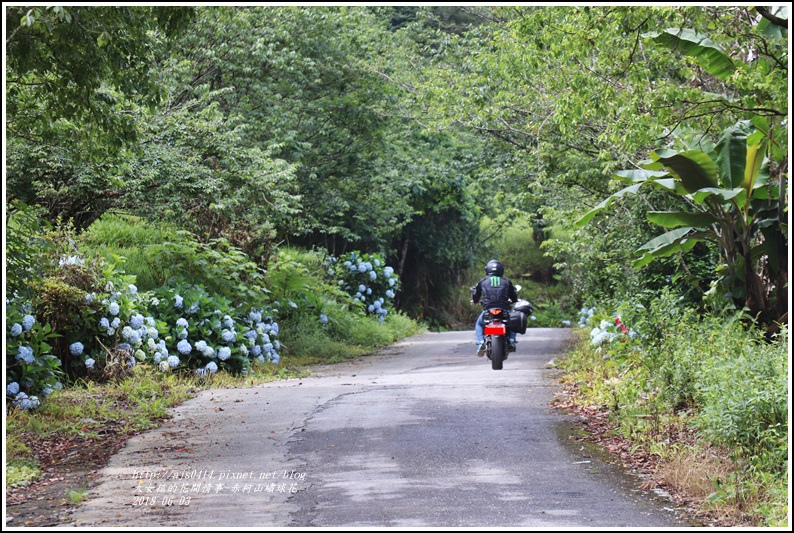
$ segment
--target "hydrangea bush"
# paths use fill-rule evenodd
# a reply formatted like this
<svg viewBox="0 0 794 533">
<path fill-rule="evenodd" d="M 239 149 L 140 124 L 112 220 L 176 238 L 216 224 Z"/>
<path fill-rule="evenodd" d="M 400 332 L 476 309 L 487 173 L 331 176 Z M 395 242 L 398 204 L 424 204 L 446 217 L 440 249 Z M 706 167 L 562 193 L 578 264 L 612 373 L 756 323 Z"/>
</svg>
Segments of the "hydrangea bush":
<svg viewBox="0 0 794 533">
<path fill-rule="evenodd" d="M 591 326 L 590 334 L 591 344 L 597 347 L 606 346 L 617 340 L 624 342 L 628 339 L 634 339 L 637 335 L 636 331 L 632 328 L 630 328 L 623 322 L 622 313 L 617 313 L 605 315 L 604 313 L 597 313 L 595 307 L 583 307 L 580 311 L 580 317 L 579 322 L 580 328 L 585 328 Z"/>
<path fill-rule="evenodd" d="M 234 308 L 227 299 L 210 295 L 201 287 L 182 287 L 156 289 L 149 301 L 151 314 L 158 317 L 162 339 L 149 338 L 138 346 L 142 357 L 164 371 L 182 367 L 195 368 L 199 375 L 212 374 L 223 368 L 232 372 L 248 372 L 254 363 L 278 363 L 280 359 L 279 325 L 273 317 L 270 309 L 263 306 L 248 309 Z"/>
<path fill-rule="evenodd" d="M 362 306 L 368 314 L 377 316 L 379 320 L 383 321 L 393 307 L 393 302 L 399 287 L 399 280 L 392 267 L 387 265 L 383 256 L 378 253 L 362 253 L 355 251 L 340 257 L 331 256 L 325 263 L 325 268 L 328 274 L 351 298 L 353 303 Z"/>
<path fill-rule="evenodd" d="M 36 408 L 42 399 L 58 389 L 62 388 L 63 375 L 61 371 L 59 358 L 52 353 L 51 339 L 55 337 L 49 324 L 43 324 L 36 320 L 30 303 L 17 299 L 7 300 L 6 307 L 6 400 L 13 406 L 24 410 Z"/>
<path fill-rule="evenodd" d="M 195 369 L 199 375 L 213 374 L 221 369 L 246 373 L 256 363 L 278 363 L 280 358 L 279 325 L 264 301 L 267 291 L 262 285 L 240 281 L 239 251 L 220 249 L 213 275 L 220 279 L 236 279 L 250 290 L 237 290 L 234 302 L 217 291 L 209 294 L 200 282 L 173 277 L 165 287 L 147 292 L 137 290 L 134 277 L 119 270 L 125 260 L 117 256 L 107 259 L 84 256 L 78 248 L 73 228 L 68 224 L 52 230 L 26 220 L 24 228 L 12 233 L 13 241 L 22 241 L 25 246 L 9 243 L 6 249 L 12 256 L 11 264 L 32 253 L 33 247 L 25 243 L 38 239 L 50 245 L 37 247 L 35 261 L 29 258 L 24 266 L 10 272 L 15 280 L 5 302 L 7 320 L 5 357 L 7 406 L 28 409 L 37 408 L 41 400 L 68 380 L 78 378 L 105 379 L 122 374 L 135 365 L 146 364 L 164 371 L 186 368 Z"/>
</svg>

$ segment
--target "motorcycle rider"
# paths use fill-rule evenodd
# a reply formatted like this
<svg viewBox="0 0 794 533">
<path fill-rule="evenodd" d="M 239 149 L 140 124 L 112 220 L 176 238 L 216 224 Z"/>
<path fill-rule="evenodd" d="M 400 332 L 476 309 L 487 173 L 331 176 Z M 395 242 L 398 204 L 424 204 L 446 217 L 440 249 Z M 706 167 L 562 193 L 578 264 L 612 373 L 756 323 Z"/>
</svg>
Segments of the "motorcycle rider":
<svg viewBox="0 0 794 533">
<path fill-rule="evenodd" d="M 483 319 L 485 312 L 491 309 L 500 308 L 509 312 L 510 304 L 518 300 L 516 288 L 508 278 L 503 277 L 504 268 L 500 261 L 493 259 L 488 262 L 485 267 L 486 277 L 482 278 L 473 289 L 472 304 L 481 303 L 483 310 L 475 324 L 475 334 L 477 346 L 477 356 L 483 357 L 487 351 L 484 339 L 484 324 Z M 516 346 L 516 331 L 509 331 L 509 351 L 514 351 Z"/>
</svg>

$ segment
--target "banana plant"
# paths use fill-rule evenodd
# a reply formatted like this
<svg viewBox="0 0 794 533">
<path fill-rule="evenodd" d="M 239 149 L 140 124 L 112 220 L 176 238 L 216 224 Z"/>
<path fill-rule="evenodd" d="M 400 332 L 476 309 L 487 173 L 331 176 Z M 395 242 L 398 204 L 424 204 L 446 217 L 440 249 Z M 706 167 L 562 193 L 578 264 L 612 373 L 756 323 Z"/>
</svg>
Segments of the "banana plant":
<svg viewBox="0 0 794 533">
<path fill-rule="evenodd" d="M 648 220 L 670 230 L 639 247 L 641 255 L 633 264 L 639 268 L 657 258 L 690 251 L 698 241 L 709 241 L 717 244 L 722 260 L 722 280 L 729 286 L 732 296 L 747 307 L 755 315 L 768 312 L 768 296 L 774 288 L 780 296 L 788 287 L 774 285 L 779 282 L 781 271 L 787 269 L 787 231 L 780 200 L 785 197 L 784 184 L 770 179 L 766 127 L 764 118 L 757 117 L 750 121 L 741 121 L 724 131 L 716 145 L 680 151 L 663 149 L 652 152 L 650 160 L 643 162 L 638 169 L 618 171 L 613 176 L 629 184 L 583 215 L 575 224 L 580 228 L 614 201 L 626 195 L 638 194 L 644 186 L 661 189 L 680 198 L 687 209 L 679 211 L 652 211 L 648 213 Z"/>
</svg>

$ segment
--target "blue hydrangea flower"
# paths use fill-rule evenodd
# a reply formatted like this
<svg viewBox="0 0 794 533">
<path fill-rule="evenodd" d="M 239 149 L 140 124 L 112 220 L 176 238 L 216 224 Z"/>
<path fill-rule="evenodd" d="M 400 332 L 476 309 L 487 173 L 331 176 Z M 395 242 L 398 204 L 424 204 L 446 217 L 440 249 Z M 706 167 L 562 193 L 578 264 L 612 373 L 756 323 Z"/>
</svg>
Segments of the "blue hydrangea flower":
<svg viewBox="0 0 794 533">
<path fill-rule="evenodd" d="M 114 301 L 115 302 L 111 302 L 108 308 L 109 309 L 109 313 L 114 316 L 118 315 L 120 311 L 120 308 L 118 303 Z"/>
<path fill-rule="evenodd" d="M 371 288 L 367 288 L 366 293 L 367 295 L 371 295 L 372 294 L 372 290 Z"/>
<path fill-rule="evenodd" d="M 176 323 L 177 327 L 182 328 L 187 328 L 188 326 L 188 321 L 184 318 L 179 318 Z"/>
<path fill-rule="evenodd" d="M 157 339 L 159 335 L 159 334 L 158 330 L 154 327 L 147 327 L 146 332 L 151 339 Z"/>
<path fill-rule="evenodd" d="M 216 373 L 218 369 L 217 363 L 213 362 L 209 362 L 206 366 L 205 368 L 211 373 Z"/>
<path fill-rule="evenodd" d="M 172 355 L 167 358 L 167 362 L 170 367 L 172 368 L 176 368 L 180 363 L 180 359 L 175 355 Z"/>
<path fill-rule="evenodd" d="M 228 347 L 221 347 L 218 351 L 218 359 L 222 361 L 228 360 L 231 355 L 231 349 Z"/>
<path fill-rule="evenodd" d="M 328 323 L 328 319 L 327 315 L 323 314 L 321 314 L 319 318 L 320 318 L 321 325 L 322 324 L 326 324 Z"/>
<path fill-rule="evenodd" d="M 186 339 L 188 336 L 188 331 L 185 329 L 183 329 L 178 332 L 178 337 L 181 339 Z"/>
<path fill-rule="evenodd" d="M 229 315 L 225 315 L 223 318 L 223 323 L 226 327 L 228 329 L 232 329 L 234 326 L 234 321 Z"/>
<path fill-rule="evenodd" d="M 249 318 L 251 322 L 256 323 L 261 322 L 262 319 L 261 312 L 252 310 L 249 314 Z"/>
<path fill-rule="evenodd" d="M 389 278 L 388 281 L 390 287 L 393 287 L 395 284 L 395 278 Z"/>
<path fill-rule="evenodd" d="M 271 357 L 271 362 L 275 364 L 278 364 L 280 360 L 280 358 L 279 354 L 274 352 Z"/>
<path fill-rule="evenodd" d="M 21 334 L 23 330 L 22 331 L 22 326 L 18 323 L 14 323 L 11 329 L 11 333 L 13 336 L 17 336 Z"/>
<path fill-rule="evenodd" d="M 196 350 L 203 353 L 207 348 L 207 344 L 205 340 L 200 340 L 195 343 L 195 346 Z"/>
<path fill-rule="evenodd" d="M 258 337 L 258 333 L 254 330 L 249 330 L 242 336 L 247 337 L 245 338 L 256 340 Z"/>
<path fill-rule="evenodd" d="M 376 258 L 375 260 L 374 258 L 374 262 L 373 260 L 375 266 L 378 267 L 380 266 L 380 260 Z"/>
<path fill-rule="evenodd" d="M 277 323 L 275 322 L 273 322 L 271 329 L 272 332 L 276 335 L 277 335 L 279 331 L 279 327 Z"/>
<path fill-rule="evenodd" d="M 276 340 L 273 342 L 274 348 L 276 351 L 280 350 L 280 344 L 278 340 Z"/>
<path fill-rule="evenodd" d="M 375 309 L 374 305 L 370 304 L 367 309 L 370 313 L 374 311 Z"/>
<path fill-rule="evenodd" d="M 113 329 L 118 328 L 120 324 L 120 319 L 121 318 L 117 317 L 112 320 L 111 324 L 110 324 Z"/>
<path fill-rule="evenodd" d="M 359 293 L 362 293 L 366 291 L 366 286 L 364 284 L 360 284 L 358 288 Z"/>
<path fill-rule="evenodd" d="M 7 385 L 7 387 L 6 391 L 8 396 L 13 396 L 19 393 L 20 388 L 18 383 L 16 382 L 12 382 Z"/>
<path fill-rule="evenodd" d="M 134 329 L 139 329 L 143 326 L 144 322 L 144 317 L 140 314 L 136 314 L 131 317 L 130 322 L 130 326 Z"/>
<path fill-rule="evenodd" d="M 95 364 L 95 360 L 94 359 L 89 357 L 85 360 L 85 364 L 88 369 L 93 369 Z"/>
<path fill-rule="evenodd" d="M 23 361 L 28 364 L 32 364 L 35 359 L 33 354 L 33 350 L 28 346 L 20 346 L 16 358 Z"/>
<path fill-rule="evenodd" d="M 222 338 L 225 342 L 232 342 L 236 339 L 236 335 L 234 331 L 231 331 L 227 329 L 224 329 L 221 334 Z"/>
<path fill-rule="evenodd" d="M 240 350 L 243 355 L 244 356 L 248 356 L 249 352 L 247 347 L 245 345 L 241 345 L 240 348 Z"/>
<path fill-rule="evenodd" d="M 385 293 L 387 297 L 392 298 L 395 296 L 395 293 L 390 289 L 385 292 Z"/>
<path fill-rule="evenodd" d="M 36 321 L 34 317 L 32 315 L 28 314 L 24 316 L 22 321 L 22 325 L 25 331 L 27 331 L 31 329 L 33 325 Z"/>
<path fill-rule="evenodd" d="M 136 286 L 132 284 L 129 284 L 129 290 L 130 294 L 136 294 L 138 290 Z"/>
<path fill-rule="evenodd" d="M 145 318 L 145 322 L 147 326 L 152 327 L 156 327 L 155 319 L 151 316 L 149 316 Z"/>
<path fill-rule="evenodd" d="M 187 311 L 188 314 L 194 314 L 199 310 L 199 306 L 198 302 L 194 302 Z"/>
<path fill-rule="evenodd" d="M 177 348 L 180 354 L 186 355 L 190 353 L 192 349 L 192 348 L 191 344 L 185 339 L 181 339 L 177 345 Z"/>
<path fill-rule="evenodd" d="M 259 356 L 261 353 L 261 347 L 260 345 L 256 345 L 252 347 L 251 352 L 254 356 Z"/>
<path fill-rule="evenodd" d="M 69 346 L 70 353 L 73 355 L 80 355 L 82 354 L 84 349 L 84 345 L 83 344 L 79 342 L 75 342 Z"/>
<path fill-rule="evenodd" d="M 358 267 L 358 271 L 361 273 L 365 273 L 367 270 L 367 268 L 365 264 L 360 264 Z"/>
<path fill-rule="evenodd" d="M 28 397 L 27 393 L 21 392 L 15 396 L 13 403 L 14 406 L 21 409 L 26 410 L 34 409 L 39 406 L 40 400 L 36 396 L 32 396 Z"/>
<path fill-rule="evenodd" d="M 104 317 L 100 320 L 99 324 L 100 328 L 105 330 L 109 328 L 110 328 L 110 323 L 108 319 Z"/>
<path fill-rule="evenodd" d="M 175 303 L 175 307 L 180 308 L 182 308 L 183 304 L 183 299 L 180 295 L 176 294 L 174 297 Z"/>
<path fill-rule="evenodd" d="M 394 272 L 394 269 L 390 266 L 386 266 L 384 269 L 384 275 L 389 279 Z"/>
</svg>

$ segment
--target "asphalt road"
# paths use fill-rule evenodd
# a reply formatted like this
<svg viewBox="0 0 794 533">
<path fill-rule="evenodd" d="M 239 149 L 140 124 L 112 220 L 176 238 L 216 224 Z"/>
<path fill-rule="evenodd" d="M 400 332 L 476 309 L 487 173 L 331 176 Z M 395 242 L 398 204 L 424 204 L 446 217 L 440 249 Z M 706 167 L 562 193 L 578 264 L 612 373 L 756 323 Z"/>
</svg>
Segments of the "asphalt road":
<svg viewBox="0 0 794 533">
<path fill-rule="evenodd" d="M 101 483 L 90 492 L 88 501 L 74 514 L 70 525 L 84 527 L 455 527 L 684 527 L 664 501 L 638 490 L 639 481 L 570 439 L 570 420 L 548 407 L 555 389 L 546 364 L 561 353 L 569 331 L 564 329 L 531 329 L 519 339 L 519 351 L 510 355 L 501 371 L 492 371 L 486 358 L 476 357 L 471 332 L 433 333 L 410 338 L 360 362 L 325 366 L 308 378 L 283 381 L 249 388 L 206 391 L 178 408 L 165 426 L 133 438 L 101 473 Z"/>
</svg>

